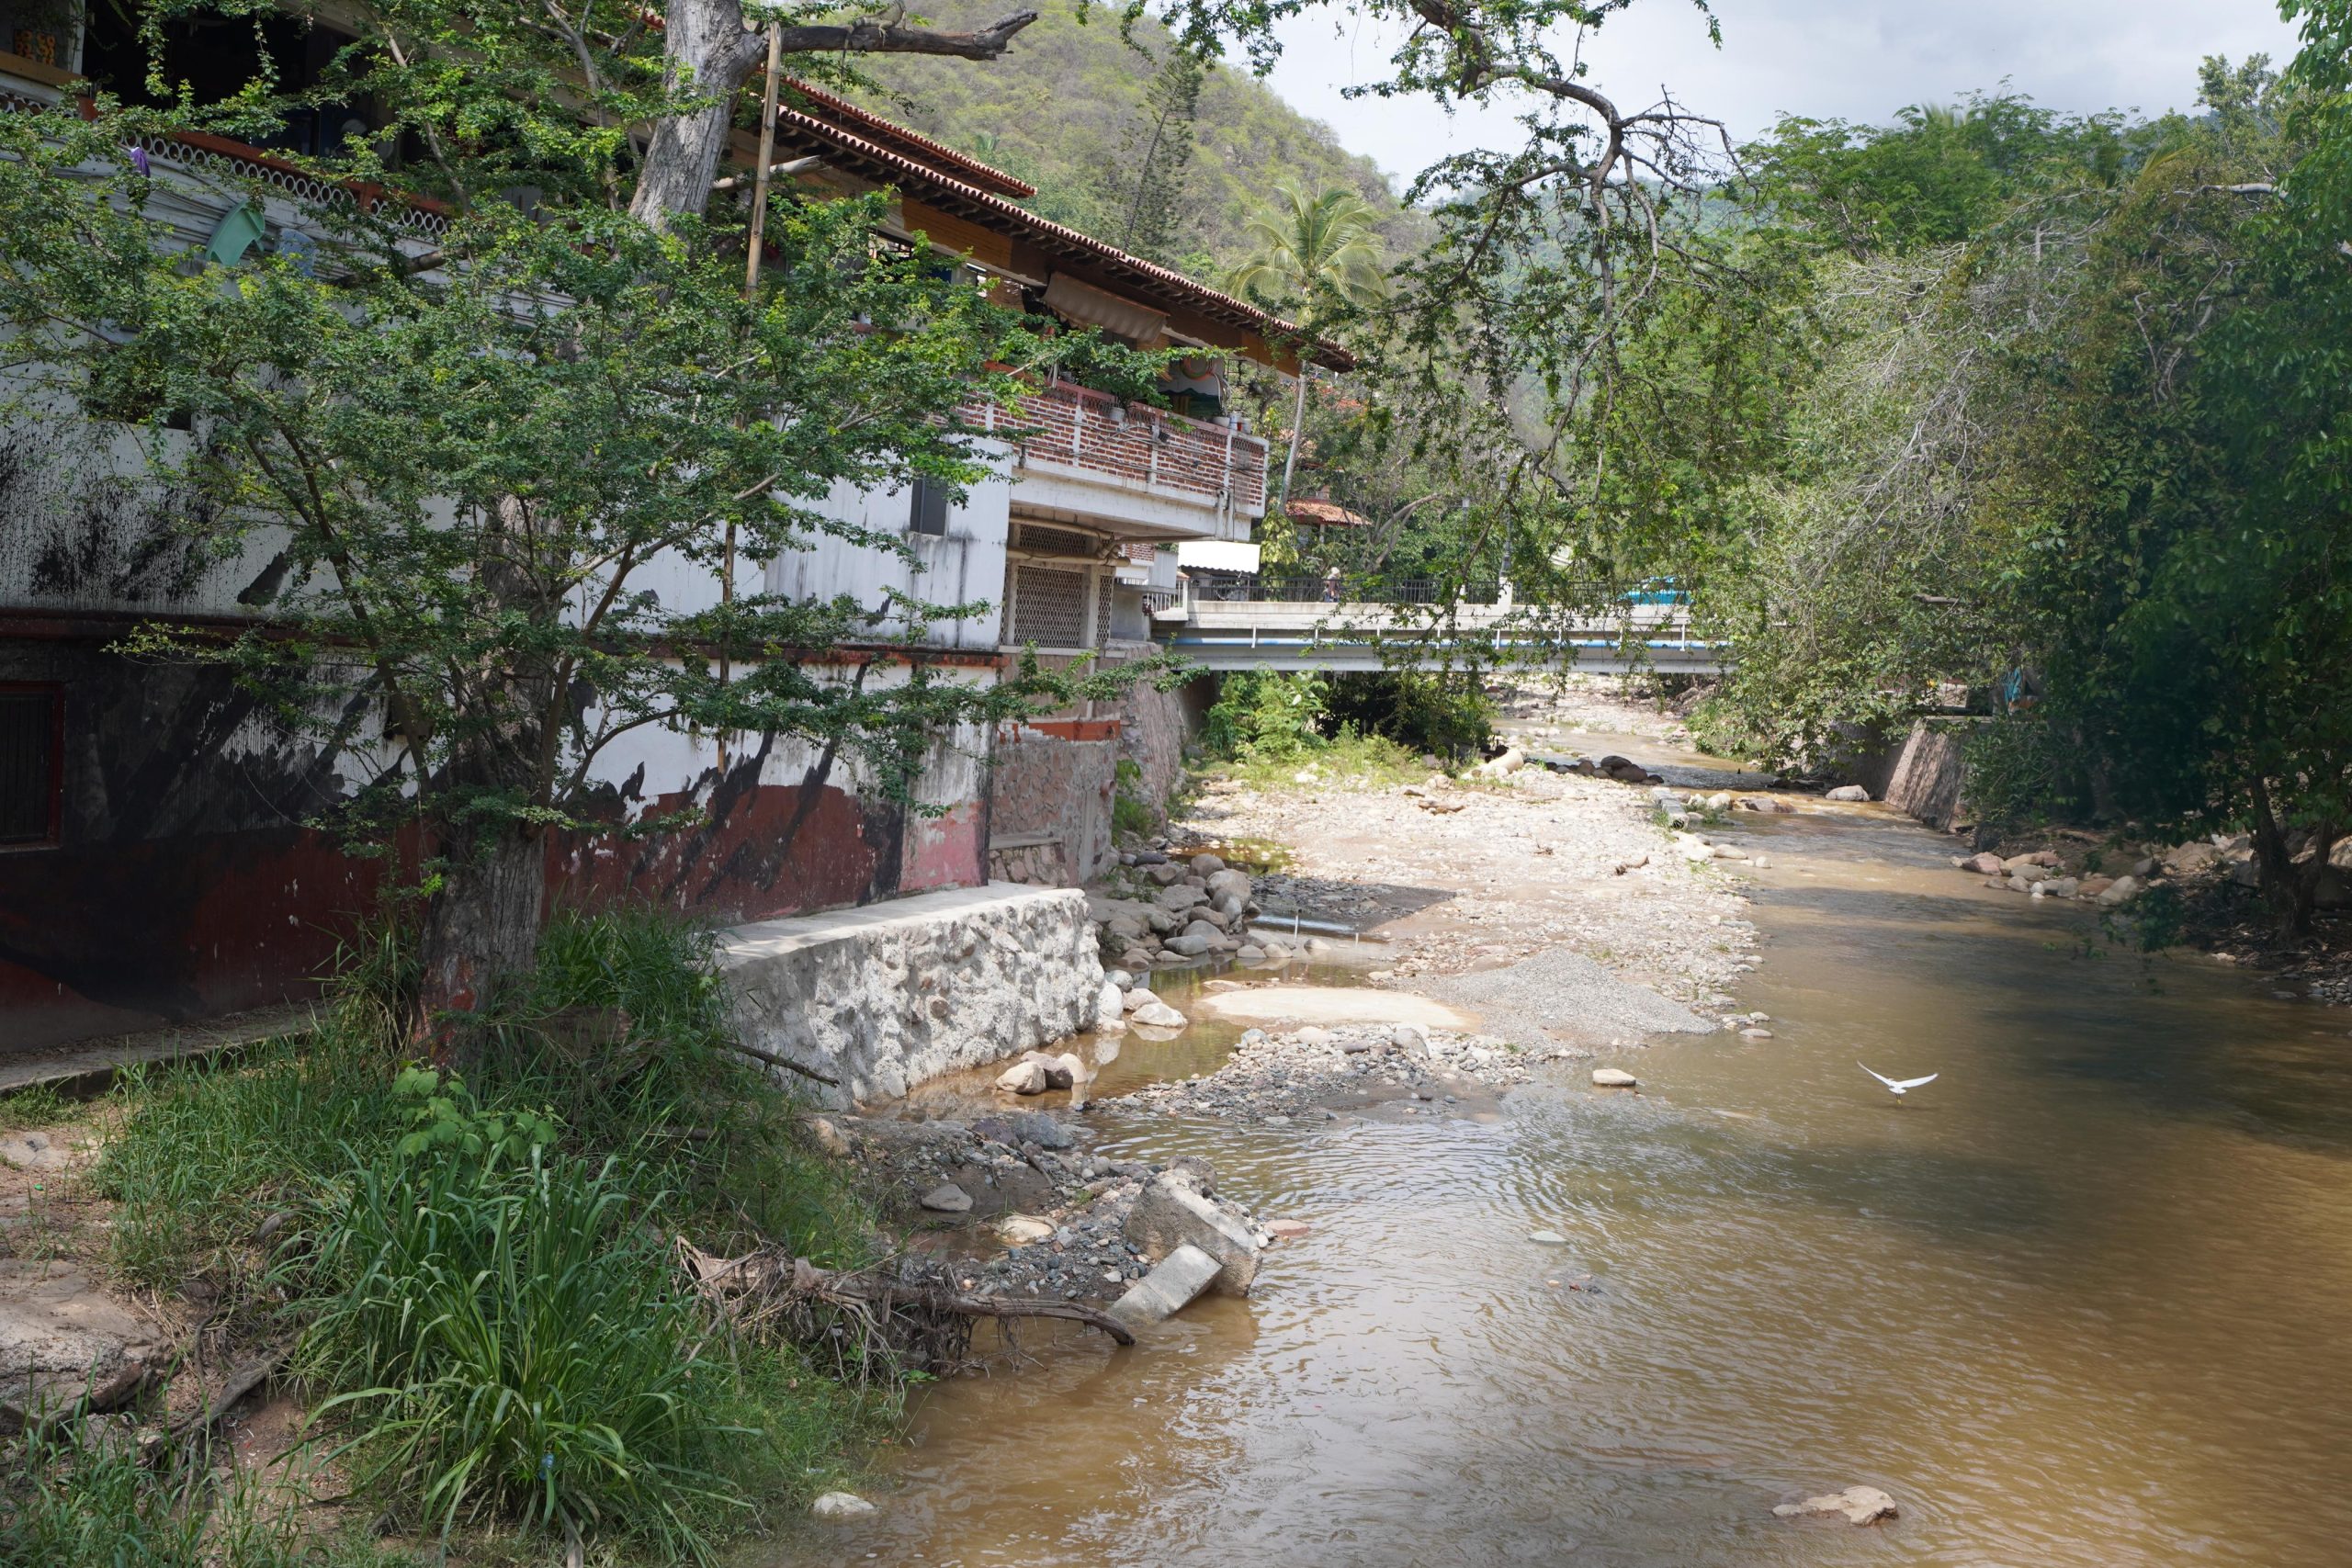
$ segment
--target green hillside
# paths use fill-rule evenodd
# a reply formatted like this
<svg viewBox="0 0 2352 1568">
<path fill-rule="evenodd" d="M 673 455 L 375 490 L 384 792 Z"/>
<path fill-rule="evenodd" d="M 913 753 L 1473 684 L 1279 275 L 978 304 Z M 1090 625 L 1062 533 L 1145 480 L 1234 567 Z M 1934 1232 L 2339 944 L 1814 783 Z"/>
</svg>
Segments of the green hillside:
<svg viewBox="0 0 2352 1568">
<path fill-rule="evenodd" d="M 1114 17 L 1079 22 L 1069 0 L 1060 0 L 1021 35 L 1006 58 L 990 63 L 914 57 L 877 57 L 863 62 L 885 91 L 862 95 L 866 106 L 1032 183 L 1039 192 L 1027 205 L 1041 214 L 1113 243 L 1124 243 L 1152 125 L 1146 96 L 1166 51 L 1163 32 L 1137 29 L 1148 55 L 1122 38 Z M 1414 248 L 1422 220 L 1399 207 L 1396 190 L 1370 160 L 1342 149 L 1329 128 L 1297 112 L 1241 67 L 1220 63 L 1199 91 L 1195 150 L 1176 194 L 1178 243 L 1159 259 L 1212 280 L 1242 254 L 1242 227 L 1263 197 L 1281 182 L 1351 185 L 1392 219 L 1385 226 L 1391 254 Z M 991 0 L 985 6 L 956 6 L 928 18 L 940 27 L 978 26 L 1004 9 Z"/>
</svg>

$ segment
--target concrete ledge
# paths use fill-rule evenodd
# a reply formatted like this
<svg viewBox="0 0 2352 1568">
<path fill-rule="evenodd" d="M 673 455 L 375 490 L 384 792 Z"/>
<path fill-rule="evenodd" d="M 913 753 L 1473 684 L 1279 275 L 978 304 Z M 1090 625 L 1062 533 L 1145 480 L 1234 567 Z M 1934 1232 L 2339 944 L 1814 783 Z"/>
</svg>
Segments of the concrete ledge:
<svg viewBox="0 0 2352 1568">
<path fill-rule="evenodd" d="M 734 998 L 736 1023 L 745 1042 L 840 1079 L 842 1087 L 819 1091 L 834 1106 L 899 1098 L 924 1081 L 1043 1045 L 1091 1024 L 1103 976 L 1082 892 L 991 883 L 982 887 L 933 892 L 876 905 L 744 925 L 721 934 L 718 965 Z"/>
</svg>

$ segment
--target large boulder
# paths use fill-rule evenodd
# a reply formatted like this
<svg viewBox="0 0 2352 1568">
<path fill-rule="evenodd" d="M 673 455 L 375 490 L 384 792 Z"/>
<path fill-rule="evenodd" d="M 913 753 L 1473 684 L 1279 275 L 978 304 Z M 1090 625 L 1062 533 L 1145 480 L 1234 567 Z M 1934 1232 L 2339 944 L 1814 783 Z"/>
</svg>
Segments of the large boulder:
<svg viewBox="0 0 2352 1568">
<path fill-rule="evenodd" d="M 1136 1024 L 1163 1028 L 1184 1028 L 1187 1022 L 1186 1016 L 1167 1004 L 1154 999 L 1135 1010 L 1129 1020 Z"/>
<path fill-rule="evenodd" d="M 1186 937 L 1204 937 L 1213 943 L 1223 937 L 1225 933 L 1222 927 L 1207 919 L 1195 919 L 1185 929 L 1182 934 Z"/>
<path fill-rule="evenodd" d="M 1098 996 L 1095 1028 L 1102 1029 L 1114 1029 L 1123 1027 L 1123 996 L 1117 985 L 1106 978 Z"/>
<path fill-rule="evenodd" d="M 1611 754 L 1600 758 L 1594 766 L 1599 773 L 1617 782 L 1638 784 L 1646 782 L 1649 777 L 1647 770 L 1623 756 Z"/>
<path fill-rule="evenodd" d="M 1956 860 L 1955 864 L 1961 869 L 1986 876 L 2001 876 L 2007 868 L 2000 857 L 1986 852 L 1978 853 L 1964 860 Z"/>
<path fill-rule="evenodd" d="M 1204 852 L 1191 857 L 1190 869 L 1193 874 L 1205 878 L 1225 871 L 1227 867 L 1226 863 L 1218 856 L 1211 852 Z"/>
<path fill-rule="evenodd" d="M 1154 903 L 1160 908 L 1173 915 L 1181 915 L 1195 907 L 1210 901 L 1207 893 L 1202 888 L 1180 885 L 1163 889 L 1155 898 Z"/>
<path fill-rule="evenodd" d="M 1247 1295 L 1253 1283 L 1259 1262 L 1259 1246 L 1250 1227 L 1240 1216 L 1203 1193 L 1180 1171 L 1163 1172 L 1145 1186 L 1126 1221 L 1125 1236 L 1155 1263 L 1187 1247 L 1196 1247 L 1219 1263 L 1214 1287 L 1225 1294 Z"/>
<path fill-rule="evenodd" d="M 1871 798 L 1869 790 L 1859 784 L 1849 784 L 1832 788 L 1826 793 L 1826 799 L 1837 802 L 1867 802 Z"/>
<path fill-rule="evenodd" d="M 1213 900 L 1221 900 L 1229 897 L 1246 900 L 1251 892 L 1251 882 L 1247 874 L 1237 870 L 1227 869 L 1218 871 L 1206 878 L 1205 890 Z"/>
<path fill-rule="evenodd" d="M 1168 951 L 1188 957 L 1199 957 L 1210 952 L 1215 941 L 1209 936 L 1189 933 L 1169 938 L 1164 945 Z"/>
</svg>

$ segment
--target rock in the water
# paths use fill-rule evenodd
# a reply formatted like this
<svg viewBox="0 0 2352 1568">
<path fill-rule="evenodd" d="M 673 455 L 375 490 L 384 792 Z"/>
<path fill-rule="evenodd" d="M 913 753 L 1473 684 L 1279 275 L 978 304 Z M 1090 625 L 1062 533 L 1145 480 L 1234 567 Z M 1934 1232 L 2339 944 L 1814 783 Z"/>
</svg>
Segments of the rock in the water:
<svg viewBox="0 0 2352 1568">
<path fill-rule="evenodd" d="M 1825 798 L 1832 801 L 1846 802 L 1865 802 L 1871 799 L 1870 792 L 1863 786 L 1857 784 L 1848 784 L 1834 788 L 1826 792 Z"/>
<path fill-rule="evenodd" d="M 1143 1025 L 1165 1028 L 1182 1028 L 1186 1026 L 1187 1021 L 1184 1015 L 1164 1003 L 1154 999 L 1135 1010 L 1131 1015 L 1131 1021 Z"/>
<path fill-rule="evenodd" d="M 1108 1310 L 1110 1314 L 1134 1326 L 1162 1321 L 1198 1297 L 1217 1279 L 1222 1268 L 1217 1258 L 1196 1246 L 1185 1245 L 1176 1247 L 1144 1278 L 1127 1290 Z"/>
<path fill-rule="evenodd" d="M 1042 1094 L 1050 1087 L 1047 1071 L 1043 1063 L 1034 1059 L 1025 1059 L 1016 1063 L 1001 1074 L 995 1081 L 995 1087 L 1000 1090 L 1023 1096 Z"/>
<path fill-rule="evenodd" d="M 1600 773 L 1618 782 L 1639 784 L 1648 782 L 1650 776 L 1647 770 L 1620 755 L 1611 754 L 1599 759 L 1595 766 Z"/>
<path fill-rule="evenodd" d="M 922 1195 L 920 1201 L 921 1206 L 929 1211 L 944 1213 L 961 1213 L 970 1212 L 974 1201 L 962 1188 L 952 1182 L 944 1183 Z"/>
<path fill-rule="evenodd" d="M 1772 1513 L 1779 1517 L 1842 1516 L 1856 1526 L 1865 1525 L 1897 1517 L 1898 1509 L 1892 1496 L 1878 1488 L 1859 1484 L 1839 1493 L 1811 1496 L 1799 1503 L 1785 1503 L 1775 1506 Z"/>
<path fill-rule="evenodd" d="M 1542 1229 L 1531 1232 L 1528 1238 L 1531 1243 L 1546 1246 L 1567 1246 L 1567 1238 L 1559 1233 L 1546 1229 Z"/>
<path fill-rule="evenodd" d="M 1170 938 L 1165 944 L 1168 951 L 1190 957 L 1199 957 L 1210 950 L 1213 939 L 1204 935 L 1188 933 Z"/>
<path fill-rule="evenodd" d="M 1237 951 L 1236 958 L 1242 963 L 1256 963 L 1263 961 L 1266 955 L 1262 949 L 1254 944 L 1244 944 Z"/>
<path fill-rule="evenodd" d="M 1122 991 L 1116 984 L 1106 978 L 1098 996 L 1096 1027 L 1101 1028 L 1119 1027 L 1123 1025 L 1124 1005 Z"/>
<path fill-rule="evenodd" d="M 1638 1081 L 1634 1075 L 1623 1069 L 1614 1067 L 1600 1067 L 1593 1069 L 1590 1081 L 1597 1087 L 1620 1088 L 1636 1087 Z"/>
<path fill-rule="evenodd" d="M 1106 982 L 1124 994 L 1136 983 L 1135 976 L 1124 968 L 1115 968 L 1106 973 Z"/>
<path fill-rule="evenodd" d="M 1265 1223 L 1264 1228 L 1269 1235 L 1278 1239 L 1289 1240 L 1300 1238 L 1311 1234 L 1312 1228 L 1307 1223 L 1293 1219 L 1276 1219 Z"/>
<path fill-rule="evenodd" d="M 1157 995 L 1145 986 L 1137 985 L 1126 992 L 1123 998 L 1123 1008 L 1131 1012 L 1159 1000 Z"/>
<path fill-rule="evenodd" d="M 2137 896 L 2143 889 L 2140 880 L 2129 874 L 2117 879 L 2098 894 L 2097 900 L 2100 905 L 2109 907 L 2120 905 Z"/>
<path fill-rule="evenodd" d="M 1988 876 L 1997 876 L 2003 874 L 2005 867 L 2000 857 L 1985 852 L 1958 862 L 1960 868 L 1973 873 Z"/>
<path fill-rule="evenodd" d="M 1127 1218 L 1124 1234 L 1150 1258 L 1164 1258 L 1186 1245 L 1196 1247 L 1218 1261 L 1216 1287 L 1227 1294 L 1247 1295 L 1254 1280 L 1259 1260 L 1259 1245 L 1247 1225 L 1174 1171 L 1165 1172 L 1145 1185 Z"/>
<path fill-rule="evenodd" d="M 833 1520 L 855 1518 L 873 1515 L 878 1511 L 876 1505 L 854 1494 L 845 1492 L 831 1492 L 818 1497 L 810 1508 L 815 1517 Z"/>
</svg>

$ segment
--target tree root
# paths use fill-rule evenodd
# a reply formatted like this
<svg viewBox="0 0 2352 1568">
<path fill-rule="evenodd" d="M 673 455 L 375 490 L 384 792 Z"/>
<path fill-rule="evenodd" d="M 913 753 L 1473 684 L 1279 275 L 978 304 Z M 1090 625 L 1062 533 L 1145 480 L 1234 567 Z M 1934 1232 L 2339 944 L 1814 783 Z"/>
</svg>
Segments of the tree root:
<svg viewBox="0 0 2352 1568">
<path fill-rule="evenodd" d="M 754 1333 L 781 1333 L 809 1349 L 830 1352 L 845 1380 L 867 1381 L 877 1364 L 945 1375 L 967 1365 L 974 1321 L 1051 1318 L 1081 1323 L 1101 1330 L 1119 1345 L 1131 1346 L 1135 1337 L 1124 1324 L 1103 1313 L 1071 1302 L 983 1297 L 952 1288 L 942 1266 L 905 1259 L 867 1271 L 827 1270 L 778 1247 L 765 1247 L 741 1258 L 727 1258 L 706 1253 L 681 1237 L 675 1245 L 680 1268 L 698 1291 L 738 1327 Z"/>
</svg>

